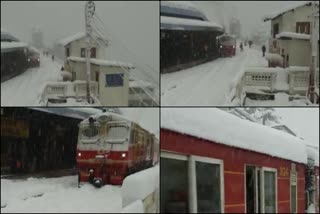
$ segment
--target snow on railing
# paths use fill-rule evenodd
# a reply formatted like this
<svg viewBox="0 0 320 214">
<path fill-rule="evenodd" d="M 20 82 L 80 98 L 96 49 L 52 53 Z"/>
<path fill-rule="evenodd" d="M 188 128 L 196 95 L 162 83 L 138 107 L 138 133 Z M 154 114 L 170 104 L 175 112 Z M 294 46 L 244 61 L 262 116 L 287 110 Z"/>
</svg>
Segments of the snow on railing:
<svg viewBox="0 0 320 214">
<path fill-rule="evenodd" d="M 234 81 L 231 88 L 231 92 L 228 99 L 230 103 L 238 102 L 237 105 L 241 104 L 246 95 L 245 91 L 264 91 L 272 93 L 279 91 L 286 92 L 291 95 L 297 94 L 305 94 L 308 89 L 309 83 L 309 67 L 304 67 L 292 66 L 284 69 L 282 68 L 257 68 L 259 67 L 248 68 L 242 71 Z M 316 78 L 316 85 L 319 86 L 319 78 Z M 319 73 L 319 69 L 317 69 L 317 77 L 319 77 Z"/>
<path fill-rule="evenodd" d="M 77 99 L 86 97 L 86 82 L 84 81 L 77 81 L 73 82 L 54 82 L 46 83 L 43 88 L 40 98 L 40 103 L 46 105 L 50 99 L 54 99 L 58 100 L 61 99 L 73 98 Z M 98 83 L 96 82 L 91 82 L 90 86 L 91 88 L 91 95 L 98 97 Z"/>
</svg>

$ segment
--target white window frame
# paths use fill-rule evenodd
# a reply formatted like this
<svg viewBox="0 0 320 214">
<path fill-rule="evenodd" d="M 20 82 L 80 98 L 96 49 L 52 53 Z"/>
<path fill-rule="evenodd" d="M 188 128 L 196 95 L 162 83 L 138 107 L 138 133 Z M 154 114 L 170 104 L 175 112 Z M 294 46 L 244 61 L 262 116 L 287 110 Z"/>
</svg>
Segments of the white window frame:
<svg viewBox="0 0 320 214">
<path fill-rule="evenodd" d="M 219 165 L 220 169 L 220 194 L 221 212 L 224 213 L 224 169 L 223 160 L 211 158 L 196 156 L 190 156 L 189 160 L 191 164 L 190 165 L 190 170 L 191 176 L 189 173 L 190 179 L 190 184 L 189 182 L 191 192 L 190 197 L 190 212 L 193 213 L 198 213 L 197 201 L 196 180 L 196 174 L 195 163 L 198 162 L 213 164 Z"/>
<path fill-rule="evenodd" d="M 295 184 L 296 190 L 296 200 L 295 198 L 296 202 L 296 213 L 298 213 L 298 174 L 296 170 L 296 186 Z M 291 201 L 292 203 L 291 198 L 292 200 L 291 195 L 291 191 L 292 183 L 291 174 L 289 180 L 290 178 L 290 211 L 292 214 L 291 205 Z"/>
<path fill-rule="evenodd" d="M 163 158 L 179 160 L 184 161 L 188 161 L 188 186 L 189 208 L 189 212 L 192 213 L 198 213 L 197 202 L 196 176 L 196 172 L 195 165 L 196 161 L 205 163 L 218 164 L 220 167 L 220 192 L 221 212 L 224 213 L 224 169 L 223 160 L 211 158 L 196 156 L 191 156 L 163 151 L 161 151 L 160 157 Z"/>
<path fill-rule="evenodd" d="M 264 186 L 264 173 L 265 171 L 270 172 L 274 172 L 275 174 L 275 210 L 276 212 L 274 213 L 278 213 L 278 197 L 277 199 L 278 191 L 278 184 L 277 170 L 276 168 L 262 167 L 261 166 L 260 175 L 260 181 L 261 179 L 260 186 L 260 192 L 261 196 L 260 197 L 261 209 L 261 213 L 265 213 L 265 203 Z"/>
</svg>

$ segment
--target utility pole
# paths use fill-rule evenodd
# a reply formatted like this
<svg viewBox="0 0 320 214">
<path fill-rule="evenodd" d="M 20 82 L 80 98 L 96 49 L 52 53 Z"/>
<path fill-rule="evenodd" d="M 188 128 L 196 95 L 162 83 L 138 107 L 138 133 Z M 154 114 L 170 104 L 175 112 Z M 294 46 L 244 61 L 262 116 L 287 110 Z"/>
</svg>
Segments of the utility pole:
<svg viewBox="0 0 320 214">
<path fill-rule="evenodd" d="M 312 103 L 316 103 L 315 89 L 320 86 L 316 85 L 317 76 L 317 71 L 318 49 L 319 26 L 318 21 L 319 23 L 319 11 L 317 8 L 317 1 L 313 1 L 312 21 L 312 31 L 311 40 L 312 56 L 312 60 L 310 72 L 310 76 L 309 95 L 309 99 Z"/>
<path fill-rule="evenodd" d="M 91 66 L 90 62 L 91 54 L 91 36 L 93 31 L 92 26 L 93 16 L 95 12 L 95 5 L 93 1 L 91 0 L 89 1 L 87 1 L 85 7 L 85 21 L 86 37 L 86 41 L 87 45 L 86 50 L 86 60 L 87 82 L 86 86 L 87 92 L 87 102 L 90 104 L 94 103 L 93 102 L 93 100 L 91 98 L 90 92 L 91 72 Z"/>
</svg>

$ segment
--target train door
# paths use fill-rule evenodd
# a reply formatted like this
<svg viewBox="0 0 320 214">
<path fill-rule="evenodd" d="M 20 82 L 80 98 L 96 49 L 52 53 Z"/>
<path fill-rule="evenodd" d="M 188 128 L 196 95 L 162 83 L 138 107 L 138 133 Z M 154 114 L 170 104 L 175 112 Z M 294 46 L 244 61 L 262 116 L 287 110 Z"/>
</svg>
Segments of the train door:
<svg viewBox="0 0 320 214">
<path fill-rule="evenodd" d="M 250 165 L 246 165 L 245 168 L 245 188 L 246 208 L 246 213 L 261 213 L 260 198 L 260 183 L 261 185 L 260 176 L 260 168 Z"/>
<path fill-rule="evenodd" d="M 260 200 L 261 212 L 264 213 L 276 213 L 277 211 L 277 170 L 272 168 L 262 167 L 260 173 L 261 184 L 260 185 L 260 194 L 261 202 Z"/>
</svg>

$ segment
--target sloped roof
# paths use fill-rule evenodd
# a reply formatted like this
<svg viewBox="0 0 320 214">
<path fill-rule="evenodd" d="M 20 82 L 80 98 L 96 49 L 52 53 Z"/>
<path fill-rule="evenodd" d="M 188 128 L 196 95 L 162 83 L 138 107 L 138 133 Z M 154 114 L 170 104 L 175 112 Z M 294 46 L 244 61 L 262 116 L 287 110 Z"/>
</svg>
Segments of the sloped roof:
<svg viewBox="0 0 320 214">
<path fill-rule="evenodd" d="M 219 109 L 205 108 L 198 109 L 194 108 L 180 109 L 182 108 L 174 108 L 166 109 L 161 109 L 161 128 L 174 131 L 180 133 L 189 135 L 217 143 L 261 153 L 280 158 L 289 160 L 300 163 L 307 163 L 307 155 L 305 143 L 304 141 L 287 133 L 259 124 L 251 122 L 247 120 L 241 119 L 236 116 Z"/>
<path fill-rule="evenodd" d="M 86 33 L 84 32 L 80 32 L 65 38 L 59 41 L 58 44 L 63 45 L 61 46 L 65 46 L 69 44 L 74 41 L 84 38 L 86 35 Z M 98 34 L 93 36 L 100 39 L 101 39 L 105 41 L 109 44 L 109 40 L 108 42 L 104 37 L 97 33 L 95 34 Z"/>
<path fill-rule="evenodd" d="M 265 22 L 271 20 L 272 20 L 280 16 L 289 11 L 294 10 L 298 8 L 312 3 L 314 1 L 300 1 L 295 4 L 272 14 L 267 15 L 263 17 L 263 21 Z M 319 2 L 317 2 L 315 3 L 319 5 Z"/>
</svg>

